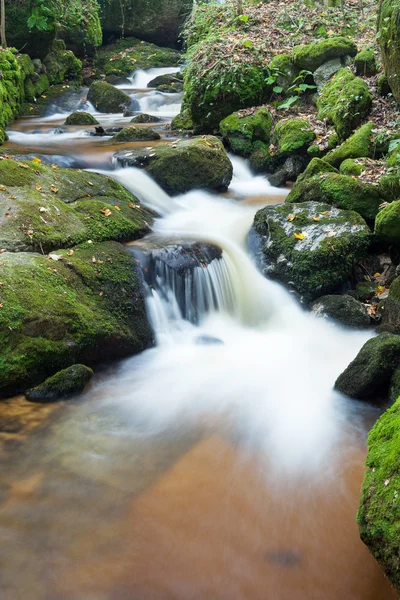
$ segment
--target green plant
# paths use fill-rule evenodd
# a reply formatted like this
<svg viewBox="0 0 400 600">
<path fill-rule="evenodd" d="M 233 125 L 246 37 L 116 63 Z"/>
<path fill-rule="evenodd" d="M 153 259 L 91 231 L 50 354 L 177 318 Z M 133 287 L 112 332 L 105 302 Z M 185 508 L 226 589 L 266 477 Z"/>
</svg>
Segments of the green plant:
<svg viewBox="0 0 400 600">
<path fill-rule="evenodd" d="M 299 100 L 301 96 L 309 91 L 317 89 L 315 85 L 306 83 L 305 80 L 313 74 L 307 70 L 302 70 L 299 74 L 294 80 L 294 84 L 287 89 L 294 94 L 278 105 L 278 110 L 282 110 L 289 109 L 293 105 Z M 277 86 L 281 92 L 283 90 L 278 86 Z M 276 91 L 276 86 L 272 91 Z"/>
<path fill-rule="evenodd" d="M 40 31 L 48 31 L 52 29 L 53 25 L 51 22 L 51 17 L 53 17 L 53 12 L 44 4 L 44 0 L 38 0 L 35 7 L 34 7 L 30 16 L 27 21 L 28 29 L 36 29 Z"/>
</svg>

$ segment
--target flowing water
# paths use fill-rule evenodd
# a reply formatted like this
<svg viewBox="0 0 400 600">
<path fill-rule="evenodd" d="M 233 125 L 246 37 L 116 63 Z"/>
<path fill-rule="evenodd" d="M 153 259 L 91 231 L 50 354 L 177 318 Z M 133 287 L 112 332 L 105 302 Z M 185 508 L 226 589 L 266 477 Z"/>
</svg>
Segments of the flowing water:
<svg viewBox="0 0 400 600">
<path fill-rule="evenodd" d="M 59 405 L 48 415 L 49 407 L 34 406 L 28 419 L 27 404 L 21 397 L 9 403 L 27 419 L 28 439 L 4 434 L 0 494 L 0 525 L 3 542 L 0 547 L 0 588 L 2 600 L 243 600 L 388 600 L 397 598 L 359 538 L 355 518 L 364 468 L 366 432 L 378 415 L 374 408 L 347 400 L 333 391 L 333 382 L 371 334 L 349 331 L 304 312 L 285 289 L 262 276 L 248 248 L 248 235 L 255 212 L 264 204 L 283 202 L 285 191 L 272 188 L 264 178 L 253 176 L 243 161 L 233 158 L 234 179 L 225 197 L 195 191 L 171 199 L 144 173 L 135 169 L 113 169 L 112 156 L 115 149 L 108 141 L 85 136 L 81 128 L 70 128 L 67 133 L 49 133 L 66 119 L 63 113 L 46 117 L 17 121 L 10 135 L 8 151 L 58 155 L 114 177 L 160 214 L 149 240 L 129 246 L 141 262 L 146 255 L 151 268 L 144 273 L 148 313 L 157 343 L 152 349 L 100 371 L 83 397 Z M 193 242 L 213 245 L 215 259 L 181 272 L 150 249 L 174 243 L 182 247 Z M 140 72 L 128 92 L 144 106 L 157 106 L 159 114 L 175 111 L 176 97 L 160 101 L 155 91 L 135 90 L 157 75 Z M 102 124 L 124 124 L 122 115 L 96 115 Z M 36 424 L 40 410 L 47 411 L 41 427 Z M 164 140 L 169 137 L 162 123 L 159 128 Z"/>
</svg>

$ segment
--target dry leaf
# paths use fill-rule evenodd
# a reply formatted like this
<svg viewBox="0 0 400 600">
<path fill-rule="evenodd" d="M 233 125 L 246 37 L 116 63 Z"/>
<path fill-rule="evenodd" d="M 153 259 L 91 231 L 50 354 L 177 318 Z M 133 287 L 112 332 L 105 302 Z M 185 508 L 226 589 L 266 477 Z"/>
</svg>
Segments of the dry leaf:
<svg viewBox="0 0 400 600">
<path fill-rule="evenodd" d="M 72 256 L 74 253 L 74 249 L 73 251 L 72 249 L 68 251 L 67 254 L 68 256 Z"/>
<path fill-rule="evenodd" d="M 7 190 L 6 186 L 2 185 L 0 187 L 0 191 L 6 191 Z"/>
<path fill-rule="evenodd" d="M 56 254 L 52 253 L 50 255 L 49 253 L 49 258 L 55 261 L 58 261 L 63 259 L 63 256 L 61 255 Z"/>
<path fill-rule="evenodd" d="M 50 187 L 51 192 L 56 193 L 58 193 L 59 190 L 58 189 L 55 185 L 52 184 Z"/>
<path fill-rule="evenodd" d="M 37 157 L 34 157 L 32 161 L 34 163 L 32 164 L 37 164 L 37 165 L 41 164 L 42 160 Z"/>
<path fill-rule="evenodd" d="M 107 217 L 111 215 L 112 213 L 112 211 L 108 208 L 104 208 L 104 209 L 100 211 L 103 214 Z"/>
<path fill-rule="evenodd" d="M 314 216 L 312 217 L 313 221 L 318 222 L 320 221 L 320 218 L 316 216 Z"/>
<path fill-rule="evenodd" d="M 292 222 L 296 217 L 296 215 L 294 214 L 289 214 L 287 218 L 288 221 Z"/>
<path fill-rule="evenodd" d="M 16 199 L 16 196 L 12 194 L 8 197 L 11 199 Z"/>
<path fill-rule="evenodd" d="M 306 236 L 305 234 L 300 232 L 300 233 L 295 232 L 294 234 L 293 234 L 295 238 L 299 240 L 303 240 Z"/>
<path fill-rule="evenodd" d="M 114 205 L 114 208 L 119 211 L 121 210 L 120 206 L 116 205 Z"/>
<path fill-rule="evenodd" d="M 39 191 L 43 188 L 39 185 L 36 185 L 35 188 L 38 192 Z"/>
</svg>

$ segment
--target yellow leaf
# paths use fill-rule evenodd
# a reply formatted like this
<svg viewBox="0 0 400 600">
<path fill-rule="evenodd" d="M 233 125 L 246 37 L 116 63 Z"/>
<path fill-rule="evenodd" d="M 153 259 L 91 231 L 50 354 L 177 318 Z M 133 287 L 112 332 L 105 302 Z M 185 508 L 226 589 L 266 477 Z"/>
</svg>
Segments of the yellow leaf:
<svg viewBox="0 0 400 600">
<path fill-rule="evenodd" d="M 88 185 L 93 186 L 94 184 L 90 181 L 88 181 Z"/>
<path fill-rule="evenodd" d="M 39 185 L 36 185 L 35 187 L 37 191 L 39 191 L 43 188 Z"/>
<path fill-rule="evenodd" d="M 74 249 L 73 251 L 72 249 L 68 251 L 67 254 L 68 256 L 72 256 L 74 253 Z"/>
<path fill-rule="evenodd" d="M 5 187 L 7 186 L 1 185 L 0 186 L 0 191 L 6 191 L 7 188 Z"/>
<path fill-rule="evenodd" d="M 287 218 L 288 221 L 292 222 L 296 217 L 296 215 L 294 214 L 289 214 Z"/>
<path fill-rule="evenodd" d="M 16 199 L 16 196 L 11 194 L 9 197 L 11 199 Z"/>
<path fill-rule="evenodd" d="M 320 221 L 320 218 L 316 216 L 314 216 L 312 217 L 315 222 L 316 222 Z"/>
<path fill-rule="evenodd" d="M 41 164 L 42 160 L 37 157 L 34 157 L 32 161 L 33 163 L 38 165 Z"/>
<path fill-rule="evenodd" d="M 379 285 L 376 290 L 376 295 L 381 295 L 385 291 L 385 287 L 381 285 Z"/>
<path fill-rule="evenodd" d="M 103 214 L 107 217 L 111 215 L 112 213 L 112 211 L 108 208 L 104 208 L 104 209 L 100 211 Z"/>
<path fill-rule="evenodd" d="M 55 185 L 51 185 L 50 188 L 50 189 L 53 193 L 57 193 L 59 191 L 57 187 Z"/>
<path fill-rule="evenodd" d="M 382 275 L 378 272 L 374 274 L 373 277 L 376 278 L 380 277 Z"/>
<path fill-rule="evenodd" d="M 299 233 L 295 232 L 294 235 L 295 238 L 299 240 L 302 240 L 307 236 L 303 233 Z"/>
<path fill-rule="evenodd" d="M 52 166 L 53 170 L 58 170 L 59 169 L 58 165 L 54 164 L 50 165 Z"/>
<path fill-rule="evenodd" d="M 122 209 L 117 205 L 114 205 L 114 208 L 119 211 Z"/>
<path fill-rule="evenodd" d="M 329 211 L 323 211 L 325 212 L 321 212 L 320 214 L 326 216 L 330 216 L 331 214 L 331 212 Z"/>
</svg>

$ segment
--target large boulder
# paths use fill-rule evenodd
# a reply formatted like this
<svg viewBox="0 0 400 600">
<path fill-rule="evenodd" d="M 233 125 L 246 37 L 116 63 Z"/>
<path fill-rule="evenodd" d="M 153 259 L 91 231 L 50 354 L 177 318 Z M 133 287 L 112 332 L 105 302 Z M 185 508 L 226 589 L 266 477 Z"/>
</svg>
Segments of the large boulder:
<svg viewBox="0 0 400 600">
<path fill-rule="evenodd" d="M 383 241 L 400 246 L 400 199 L 389 204 L 378 213 L 375 222 L 375 234 Z"/>
<path fill-rule="evenodd" d="M 354 57 L 357 53 L 357 47 L 354 41 L 346 37 L 336 36 L 317 43 L 297 46 L 292 50 L 292 59 L 296 67 L 300 69 L 314 71 L 323 64 L 332 59 L 339 58 L 346 56 L 350 56 Z"/>
<path fill-rule="evenodd" d="M 218 138 L 211 136 L 199 136 L 186 140 L 182 140 L 173 144 L 161 145 L 149 149 L 143 148 L 132 150 L 127 150 L 116 153 L 114 157 L 118 164 L 125 167 L 130 166 L 144 168 L 149 174 L 168 194 L 173 195 L 181 194 L 193 189 L 226 190 L 231 181 L 233 169 L 222 143 Z"/>
<path fill-rule="evenodd" d="M 140 204 L 136 198 L 118 183 L 112 179 L 102 175 L 70 169 L 65 169 L 42 165 L 38 159 L 31 161 L 9 160 L 0 161 L 0 179 L 2 183 L 0 191 L 0 248 L 15 252 L 25 251 L 50 252 L 61 247 L 70 247 L 88 240 L 96 241 L 113 240 L 123 242 L 137 239 L 149 231 L 152 213 Z"/>
<path fill-rule="evenodd" d="M 400 30 L 399 26 L 400 14 L 400 6 L 396 0 L 380 0 L 378 21 L 379 39 L 383 62 L 389 86 L 398 103 L 400 101 Z"/>
<path fill-rule="evenodd" d="M 348 327 L 361 328 L 365 328 L 369 327 L 371 320 L 366 308 L 363 304 L 351 296 L 344 294 L 342 295 L 329 295 L 318 298 L 312 305 L 312 312 L 317 316 L 330 318 Z"/>
<path fill-rule="evenodd" d="M 372 102 L 372 97 L 367 85 L 363 80 L 354 76 L 350 69 L 344 68 L 339 70 L 335 76 L 323 87 L 317 102 L 318 116 L 321 119 L 327 119 L 334 127 L 338 135 L 340 140 L 346 139 L 370 113 Z"/>
<path fill-rule="evenodd" d="M 322 201 L 336 207 L 357 212 L 366 219 L 372 221 L 378 213 L 380 204 L 385 200 L 380 187 L 365 183 L 349 176 L 332 173 L 320 173 L 296 183 L 286 198 L 286 203 L 294 203 Z"/>
<path fill-rule="evenodd" d="M 131 98 L 126 93 L 106 82 L 96 81 L 90 86 L 87 98 L 89 102 L 91 102 L 98 111 L 104 113 L 116 113 L 123 112 L 124 108 L 128 107 L 131 103 Z"/>
<path fill-rule="evenodd" d="M 394 405 L 381 416 L 369 434 L 368 439 L 368 454 L 366 464 L 368 468 L 363 483 L 361 500 L 357 517 L 361 538 L 380 565 L 386 575 L 398 594 L 400 594 L 400 507 L 399 499 L 400 491 L 399 483 L 400 479 L 400 398 Z"/>
<path fill-rule="evenodd" d="M 315 134 L 308 121 L 300 118 L 281 119 L 275 126 L 273 138 L 277 146 L 276 156 L 280 158 L 290 156 L 294 154 L 305 152 L 308 147 L 315 139 Z"/>
<path fill-rule="evenodd" d="M 44 380 L 58 371 L 78 362 L 91 365 L 97 362 L 125 356 L 141 351 L 152 343 L 152 335 L 147 321 L 141 282 L 134 257 L 126 248 L 115 242 L 91 243 L 87 242 L 71 250 L 57 250 L 57 260 L 40 254 L 19 252 L 3 252 L 1 256 L 0 317 L 0 398 L 22 392 Z"/>
<path fill-rule="evenodd" d="M 389 386 L 392 376 L 400 363 L 400 337 L 386 332 L 367 341 L 362 348 L 356 357 L 338 378 L 335 384 L 335 388 L 342 393 L 352 398 L 363 400 L 386 400 Z"/>
<path fill-rule="evenodd" d="M 26 396 L 30 401 L 37 402 L 51 402 L 61 399 L 65 399 L 82 392 L 93 376 L 93 370 L 81 364 L 76 364 L 60 371 L 54 375 L 48 378 L 42 383 L 26 392 Z"/>
<path fill-rule="evenodd" d="M 227 142 L 234 153 L 246 157 L 250 156 L 254 148 L 255 142 L 260 141 L 268 145 L 271 137 L 272 122 L 272 118 L 267 109 L 262 108 L 251 114 L 237 112 L 232 114 L 220 122 L 220 130 L 222 135 Z"/>
<path fill-rule="evenodd" d="M 101 20 L 104 33 L 106 37 L 114 36 L 119 37 L 136 36 L 143 40 L 163 46 L 176 46 L 184 21 L 189 16 L 193 6 L 193 0 L 150 0 L 129 0 L 121 5 L 120 0 L 99 0 L 101 11 Z"/>
<path fill-rule="evenodd" d="M 369 245 L 370 232 L 364 220 L 356 212 L 339 210 L 328 205 L 316 202 L 308 202 L 301 204 L 285 204 L 277 206 L 269 206 L 257 212 L 254 222 L 255 231 L 260 237 L 262 251 L 266 261 L 266 274 L 290 286 L 305 299 L 310 301 L 324 294 L 340 290 L 341 285 L 350 279 L 353 267 L 365 254 Z"/>
<path fill-rule="evenodd" d="M 324 158 L 325 161 L 335 167 L 339 167 L 344 160 L 373 156 L 374 146 L 372 135 L 373 123 L 367 123 L 362 126 L 339 146 L 327 154 Z"/>
</svg>

